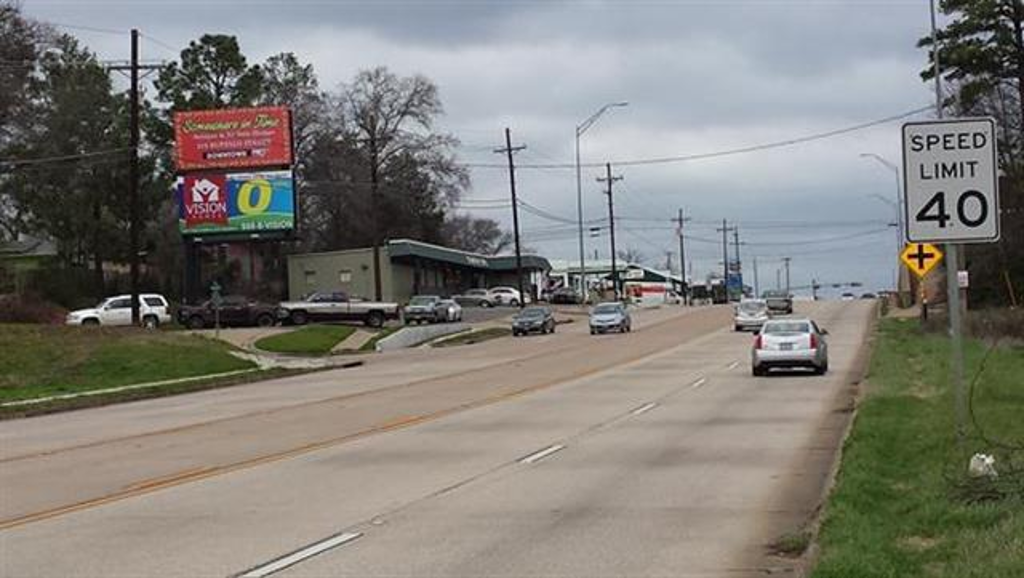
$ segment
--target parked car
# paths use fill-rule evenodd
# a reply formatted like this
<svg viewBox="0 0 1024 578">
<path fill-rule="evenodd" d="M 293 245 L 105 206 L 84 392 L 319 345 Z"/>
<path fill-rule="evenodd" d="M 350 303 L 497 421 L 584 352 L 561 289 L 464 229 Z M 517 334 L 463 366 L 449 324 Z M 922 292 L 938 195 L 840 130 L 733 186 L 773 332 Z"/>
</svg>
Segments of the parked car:
<svg viewBox="0 0 1024 578">
<path fill-rule="evenodd" d="M 856 296 L 852 293 L 846 292 L 841 295 L 841 300 L 846 301 L 851 301 L 856 299 Z"/>
<path fill-rule="evenodd" d="M 278 305 L 276 317 L 283 322 L 302 326 L 310 321 L 361 321 L 370 327 L 381 327 L 387 319 L 397 319 L 400 315 L 400 306 L 396 303 L 368 301 L 351 298 L 343 292 L 315 292 L 300 301 L 283 302 Z"/>
<path fill-rule="evenodd" d="M 819 328 L 815 322 L 809 319 L 775 319 L 765 323 L 755 339 L 752 350 L 752 375 L 757 376 L 766 375 L 770 369 L 780 367 L 810 367 L 819 375 L 826 373 L 828 369 L 828 347 L 826 339 L 827 331 Z"/>
<path fill-rule="evenodd" d="M 243 296 L 225 296 L 222 300 L 218 313 L 213 301 L 209 300 L 199 305 L 190 306 L 182 305 L 177 312 L 177 318 L 179 323 L 191 329 L 200 329 L 214 326 L 218 320 L 221 326 L 251 326 L 268 327 L 274 325 L 276 318 L 275 306 L 249 299 Z"/>
<path fill-rule="evenodd" d="M 442 299 L 440 303 L 444 309 L 446 314 L 446 322 L 457 322 L 462 321 L 462 308 L 456 300 L 452 299 Z"/>
<path fill-rule="evenodd" d="M 792 295 L 785 291 L 773 290 L 763 292 L 763 297 L 771 313 L 793 314 L 793 302 Z"/>
<path fill-rule="evenodd" d="M 523 302 L 521 294 L 517 289 L 510 287 L 494 287 L 489 290 L 489 294 L 494 305 L 507 305 L 515 307 L 516 306 Z"/>
<path fill-rule="evenodd" d="M 91 325 L 128 326 L 132 325 L 131 300 L 131 295 L 119 295 L 105 299 L 95 307 L 71 311 L 66 318 L 66 325 Z M 162 295 L 147 293 L 139 294 L 140 320 L 142 325 L 148 328 L 157 328 L 160 324 L 171 322 L 171 316 L 169 312 L 169 303 Z"/>
<path fill-rule="evenodd" d="M 862 294 L 860 298 L 863 299 L 867 300 L 876 299 L 880 297 L 874 293 L 868 292 Z"/>
<path fill-rule="evenodd" d="M 535 332 L 544 334 L 549 333 L 554 333 L 556 330 L 556 323 L 552 312 L 550 308 L 541 306 L 534 306 L 525 308 L 514 316 L 512 322 L 512 330 L 513 336 L 524 335 Z"/>
<path fill-rule="evenodd" d="M 757 330 L 761 328 L 770 318 L 768 306 L 765 300 L 755 299 L 742 300 L 736 307 L 734 318 L 734 327 L 736 331 Z"/>
<path fill-rule="evenodd" d="M 631 331 L 631 316 L 626 305 L 619 302 L 607 302 L 596 305 L 591 311 L 589 317 L 589 325 L 591 335 L 613 331 L 624 333 Z"/>
<path fill-rule="evenodd" d="M 403 316 L 406 324 L 417 323 L 432 323 L 441 322 L 446 320 L 447 312 L 446 308 L 441 305 L 442 300 L 440 296 L 432 295 L 418 295 L 412 297 L 409 302 L 403 309 Z"/>
<path fill-rule="evenodd" d="M 494 301 L 490 293 L 485 289 L 470 289 L 459 295 L 453 297 L 461 306 L 477 306 L 486 308 L 494 306 Z"/>
<path fill-rule="evenodd" d="M 578 291 L 570 287 L 561 287 L 551 292 L 549 299 L 552 304 L 578 304 L 582 303 L 582 298 Z"/>
</svg>

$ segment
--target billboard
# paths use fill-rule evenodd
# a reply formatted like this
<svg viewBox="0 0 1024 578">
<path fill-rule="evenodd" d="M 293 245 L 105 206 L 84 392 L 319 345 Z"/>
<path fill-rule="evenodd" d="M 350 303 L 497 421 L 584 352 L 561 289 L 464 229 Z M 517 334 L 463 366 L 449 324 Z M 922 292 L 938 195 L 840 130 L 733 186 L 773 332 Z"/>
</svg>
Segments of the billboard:
<svg viewBox="0 0 1024 578">
<path fill-rule="evenodd" d="M 288 107 L 257 107 L 253 108 L 175 112 L 174 118 L 176 167 L 179 172 L 214 169 L 218 169 L 291 166 L 293 160 L 290 115 Z"/>
<path fill-rule="evenodd" d="M 179 230 L 184 235 L 232 233 L 237 234 L 254 234 L 274 232 L 289 232 L 295 228 L 295 201 L 293 173 L 289 170 L 275 171 L 232 173 L 198 173 L 181 176 L 177 179 L 175 191 L 179 212 Z"/>
</svg>

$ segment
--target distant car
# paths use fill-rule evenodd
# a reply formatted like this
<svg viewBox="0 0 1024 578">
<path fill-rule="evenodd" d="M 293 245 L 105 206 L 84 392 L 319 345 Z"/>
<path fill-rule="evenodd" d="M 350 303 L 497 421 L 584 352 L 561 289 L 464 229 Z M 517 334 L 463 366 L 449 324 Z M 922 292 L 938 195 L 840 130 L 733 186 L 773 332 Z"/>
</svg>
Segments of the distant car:
<svg viewBox="0 0 1024 578">
<path fill-rule="evenodd" d="M 578 291 L 569 287 L 561 287 L 552 292 L 549 299 L 552 304 L 578 304 L 582 303 L 582 299 Z"/>
<path fill-rule="evenodd" d="M 65 323 L 69 325 L 87 325 L 128 326 L 132 325 L 131 302 L 131 295 L 119 295 L 102 300 L 96 307 L 72 311 L 67 315 Z M 139 294 L 140 320 L 143 326 L 149 328 L 155 328 L 164 323 L 170 323 L 172 319 L 169 310 L 169 303 L 162 295 L 147 293 Z"/>
<path fill-rule="evenodd" d="M 524 302 L 520 293 L 516 288 L 502 286 L 489 289 L 489 294 L 494 305 L 507 305 L 515 307 Z"/>
<path fill-rule="evenodd" d="M 765 323 L 755 339 L 752 350 L 752 375 L 757 376 L 764 376 L 773 368 L 809 367 L 813 369 L 819 376 L 828 372 L 828 347 L 826 337 L 827 331 L 821 329 L 811 319 L 775 319 Z"/>
<path fill-rule="evenodd" d="M 213 301 L 209 300 L 199 305 L 188 306 L 184 305 L 177 310 L 177 318 L 179 323 L 191 329 L 200 329 L 208 327 L 214 327 L 218 319 L 221 326 L 251 326 L 268 327 L 274 325 L 276 318 L 276 306 L 251 300 L 243 296 L 225 296 L 222 300 L 218 313 Z"/>
<path fill-rule="evenodd" d="M 793 300 L 792 295 L 785 291 L 774 290 L 764 291 L 762 296 L 765 301 L 770 312 L 774 313 L 793 314 Z"/>
<path fill-rule="evenodd" d="M 856 296 L 852 293 L 846 292 L 848 293 L 843 293 L 841 296 L 841 300 L 846 301 L 851 301 L 856 299 Z"/>
<path fill-rule="evenodd" d="M 591 335 L 613 331 L 624 333 L 631 331 L 631 316 L 626 305 L 619 302 L 607 302 L 596 305 L 591 311 L 589 317 L 589 323 Z"/>
<path fill-rule="evenodd" d="M 453 299 L 462 306 L 476 306 L 485 308 L 492 307 L 495 301 L 487 289 L 470 289 L 461 294 L 454 296 Z"/>
<path fill-rule="evenodd" d="M 763 300 L 755 299 L 748 299 L 740 302 L 736 307 L 734 318 L 734 328 L 736 331 L 757 330 L 761 328 L 770 318 L 768 307 L 767 303 Z"/>
<path fill-rule="evenodd" d="M 447 320 L 448 308 L 443 304 L 441 296 L 431 295 L 419 295 L 411 298 L 409 302 L 403 309 L 403 316 L 406 324 L 427 322 L 432 323 L 442 322 Z"/>
<path fill-rule="evenodd" d="M 361 321 L 370 327 L 382 327 L 386 319 L 398 319 L 400 309 L 397 303 L 367 301 L 351 298 L 343 292 L 314 292 L 301 301 L 281 302 L 277 309 L 278 320 L 296 325 L 303 325 L 310 321 Z"/>
<path fill-rule="evenodd" d="M 450 322 L 457 322 L 462 321 L 462 308 L 456 300 L 452 299 L 442 299 L 440 302 L 440 306 L 445 310 L 445 321 Z"/>
<path fill-rule="evenodd" d="M 860 298 L 868 300 L 873 299 L 877 299 L 878 297 L 877 295 L 873 293 L 867 292 L 868 293 L 863 293 Z"/>
<path fill-rule="evenodd" d="M 556 323 L 552 312 L 550 308 L 541 306 L 532 306 L 524 309 L 514 316 L 512 322 L 512 330 L 513 336 L 527 335 L 534 332 L 543 334 L 556 332 Z"/>
</svg>

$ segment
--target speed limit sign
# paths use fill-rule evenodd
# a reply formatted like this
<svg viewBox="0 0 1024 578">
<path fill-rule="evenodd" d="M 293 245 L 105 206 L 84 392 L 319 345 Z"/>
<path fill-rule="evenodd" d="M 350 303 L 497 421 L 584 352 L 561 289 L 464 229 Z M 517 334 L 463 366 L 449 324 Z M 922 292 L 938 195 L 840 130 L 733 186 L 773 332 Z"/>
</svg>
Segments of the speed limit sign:
<svg viewBox="0 0 1024 578">
<path fill-rule="evenodd" d="M 989 118 L 958 119 L 908 123 L 903 126 L 904 195 L 907 240 L 916 243 L 980 243 L 998 241 L 1000 234 L 999 223 L 998 168 L 994 119 Z"/>
</svg>

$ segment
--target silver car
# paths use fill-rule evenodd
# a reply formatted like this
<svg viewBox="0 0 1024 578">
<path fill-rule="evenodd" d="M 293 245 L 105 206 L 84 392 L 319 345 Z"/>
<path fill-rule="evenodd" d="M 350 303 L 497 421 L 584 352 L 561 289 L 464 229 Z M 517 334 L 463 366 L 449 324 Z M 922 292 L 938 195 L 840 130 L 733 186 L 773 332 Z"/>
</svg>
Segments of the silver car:
<svg viewBox="0 0 1024 578">
<path fill-rule="evenodd" d="M 617 302 L 608 302 L 599 304 L 592 309 L 589 316 L 590 333 L 593 335 L 599 333 L 604 333 L 612 331 L 623 333 L 631 332 L 631 316 L 625 304 Z"/>
<path fill-rule="evenodd" d="M 439 302 L 439 306 L 443 308 L 445 312 L 445 321 L 450 322 L 458 322 L 462 321 L 462 308 L 456 300 L 452 299 L 441 299 Z"/>
<path fill-rule="evenodd" d="M 828 347 L 826 339 L 828 332 L 820 328 L 811 319 L 775 319 L 765 323 L 755 339 L 752 351 L 752 375 L 757 376 L 764 376 L 773 368 L 792 368 L 797 367 L 812 368 L 819 376 L 828 372 Z"/>
<path fill-rule="evenodd" d="M 761 328 L 770 318 L 768 306 L 765 300 L 758 299 L 742 300 L 736 307 L 734 318 L 734 327 L 736 331 L 757 330 Z"/>
</svg>

